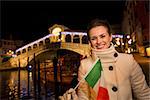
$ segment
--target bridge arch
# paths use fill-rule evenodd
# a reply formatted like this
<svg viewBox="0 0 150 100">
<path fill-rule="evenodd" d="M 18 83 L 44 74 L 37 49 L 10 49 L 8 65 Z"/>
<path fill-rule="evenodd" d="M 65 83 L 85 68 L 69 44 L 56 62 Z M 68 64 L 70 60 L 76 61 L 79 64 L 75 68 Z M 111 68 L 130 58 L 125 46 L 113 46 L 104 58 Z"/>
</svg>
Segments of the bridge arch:
<svg viewBox="0 0 150 100">
<path fill-rule="evenodd" d="M 50 43 L 50 38 L 46 38 L 45 41 L 46 45 L 48 43 Z"/>
<path fill-rule="evenodd" d="M 80 59 L 82 56 L 82 55 L 76 52 L 65 49 L 59 49 L 57 52 L 58 58 L 64 58 L 64 62 L 63 62 L 66 68 L 69 64 L 70 68 L 72 68 L 79 67 L 80 63 Z"/>
<path fill-rule="evenodd" d="M 39 45 L 35 44 L 33 45 L 33 49 L 37 48 L 37 46 Z"/>
<path fill-rule="evenodd" d="M 90 50 L 88 43 L 88 41 L 86 33 L 78 32 L 61 32 L 60 35 L 62 36 L 56 36 L 60 38 L 58 39 L 52 34 L 50 34 L 44 37 L 33 42 L 28 44 L 23 47 L 18 49 L 19 50 L 16 50 L 17 55 L 18 55 L 16 59 L 19 59 L 17 58 L 24 60 L 23 62 L 25 62 L 27 58 L 28 57 L 33 58 L 33 54 L 36 53 L 36 55 L 37 55 L 43 52 L 46 52 L 46 50 L 59 49 L 64 49 L 75 52 L 81 55 L 85 56 L 89 56 L 89 48 Z M 58 42 L 59 42 L 61 43 L 57 45 Z"/>
<path fill-rule="evenodd" d="M 82 43 L 84 44 L 88 44 L 88 38 L 85 34 L 82 38 Z"/>
<path fill-rule="evenodd" d="M 73 38 L 73 43 L 80 43 L 80 39 L 79 35 L 74 35 Z"/>
<path fill-rule="evenodd" d="M 69 34 L 67 34 L 65 38 L 66 43 L 67 42 L 71 42 L 71 35 Z"/>
<path fill-rule="evenodd" d="M 40 46 L 44 45 L 43 41 L 40 41 L 39 43 L 39 47 Z"/>
<path fill-rule="evenodd" d="M 22 50 L 22 53 L 25 53 L 26 52 L 26 48 Z"/>
<path fill-rule="evenodd" d="M 28 52 L 29 51 L 32 49 L 30 45 L 28 48 Z"/>
</svg>

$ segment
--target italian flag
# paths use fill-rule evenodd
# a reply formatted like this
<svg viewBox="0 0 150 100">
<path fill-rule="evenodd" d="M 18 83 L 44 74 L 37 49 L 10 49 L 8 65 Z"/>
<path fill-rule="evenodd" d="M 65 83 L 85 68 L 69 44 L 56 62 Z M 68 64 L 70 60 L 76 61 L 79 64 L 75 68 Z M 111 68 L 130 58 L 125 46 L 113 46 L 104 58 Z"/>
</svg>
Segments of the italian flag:
<svg viewBox="0 0 150 100">
<path fill-rule="evenodd" d="M 104 87 L 104 76 L 102 67 L 101 63 L 99 59 L 97 59 L 93 65 L 90 70 L 85 76 L 85 78 L 84 78 L 91 87 L 94 88 L 94 87 L 97 83 L 99 79 L 100 81 L 99 89 L 98 93 L 97 100 L 109 100 L 109 97 L 107 88 Z"/>
</svg>

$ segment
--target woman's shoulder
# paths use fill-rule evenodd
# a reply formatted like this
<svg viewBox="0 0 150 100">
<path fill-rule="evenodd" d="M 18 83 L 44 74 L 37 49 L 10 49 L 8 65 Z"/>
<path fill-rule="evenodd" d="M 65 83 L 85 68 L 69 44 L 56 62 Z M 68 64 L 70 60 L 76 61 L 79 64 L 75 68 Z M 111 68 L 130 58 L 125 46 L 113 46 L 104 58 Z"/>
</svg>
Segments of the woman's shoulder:
<svg viewBox="0 0 150 100">
<path fill-rule="evenodd" d="M 90 56 L 87 57 L 81 60 L 81 62 L 83 62 L 92 61 L 92 57 Z"/>
<path fill-rule="evenodd" d="M 133 55 L 132 54 L 120 53 L 119 52 L 120 57 L 127 58 L 131 58 L 129 59 L 133 58 Z"/>
<path fill-rule="evenodd" d="M 91 56 L 89 56 L 81 60 L 81 64 L 88 64 L 86 65 L 91 64 L 95 61 L 93 61 Z"/>
<path fill-rule="evenodd" d="M 135 62 L 135 60 L 132 54 L 120 53 L 119 52 L 119 57 L 118 61 L 123 63 L 127 63 L 128 61 L 128 64 L 133 64 L 131 63 Z"/>
<path fill-rule="evenodd" d="M 119 56 L 116 63 L 118 63 L 116 64 L 122 67 L 118 67 L 121 69 L 126 70 L 127 73 L 128 71 L 131 72 L 133 70 L 134 66 L 132 65 L 135 65 L 135 61 L 136 62 L 132 54 L 120 53 L 119 52 Z"/>
</svg>

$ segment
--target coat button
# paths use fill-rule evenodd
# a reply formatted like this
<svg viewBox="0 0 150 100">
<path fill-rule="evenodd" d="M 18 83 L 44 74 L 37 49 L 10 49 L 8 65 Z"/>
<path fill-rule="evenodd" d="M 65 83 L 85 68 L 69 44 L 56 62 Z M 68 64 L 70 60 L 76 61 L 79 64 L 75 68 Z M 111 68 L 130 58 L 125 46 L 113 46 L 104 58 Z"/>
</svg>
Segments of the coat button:
<svg viewBox="0 0 150 100">
<path fill-rule="evenodd" d="M 114 57 L 117 57 L 119 55 L 116 53 L 114 53 Z"/>
<path fill-rule="evenodd" d="M 115 93 L 117 90 L 118 90 L 116 86 L 113 86 L 112 89 Z"/>
<path fill-rule="evenodd" d="M 113 70 L 113 66 L 109 66 L 109 70 Z"/>
</svg>

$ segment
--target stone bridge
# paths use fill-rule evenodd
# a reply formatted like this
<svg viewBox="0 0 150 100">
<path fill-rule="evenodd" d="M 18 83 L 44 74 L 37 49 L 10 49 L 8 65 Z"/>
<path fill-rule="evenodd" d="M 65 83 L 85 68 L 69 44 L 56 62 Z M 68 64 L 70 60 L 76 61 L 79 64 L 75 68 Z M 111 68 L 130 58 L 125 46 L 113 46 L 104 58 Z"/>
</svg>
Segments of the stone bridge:
<svg viewBox="0 0 150 100">
<path fill-rule="evenodd" d="M 35 41 L 24 46 L 20 48 L 15 51 L 17 56 L 9 60 L 9 66 L 14 67 L 18 67 L 20 63 L 21 68 L 27 66 L 28 62 L 34 61 L 33 60 L 34 58 L 38 59 L 41 58 L 40 61 L 46 59 L 53 59 L 57 54 L 57 50 L 64 49 L 72 51 L 84 56 L 89 56 L 90 46 L 89 46 L 87 37 L 86 33 L 80 32 L 60 32 L 60 34 L 59 35 L 49 34 L 46 36 Z"/>
</svg>

